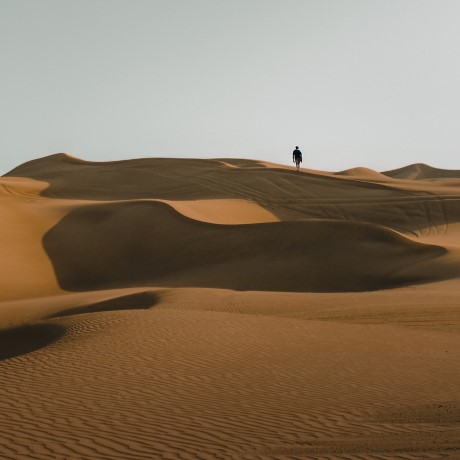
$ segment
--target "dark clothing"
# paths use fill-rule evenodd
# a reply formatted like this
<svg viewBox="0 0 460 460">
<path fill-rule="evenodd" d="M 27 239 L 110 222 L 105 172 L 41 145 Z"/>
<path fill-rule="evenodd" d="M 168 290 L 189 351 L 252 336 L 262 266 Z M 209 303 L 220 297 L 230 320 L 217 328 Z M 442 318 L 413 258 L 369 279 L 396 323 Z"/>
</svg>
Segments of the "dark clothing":
<svg viewBox="0 0 460 460">
<path fill-rule="evenodd" d="M 299 149 L 295 149 L 293 152 L 293 161 L 297 161 L 295 160 L 302 162 L 302 154 L 300 150 Z"/>
</svg>

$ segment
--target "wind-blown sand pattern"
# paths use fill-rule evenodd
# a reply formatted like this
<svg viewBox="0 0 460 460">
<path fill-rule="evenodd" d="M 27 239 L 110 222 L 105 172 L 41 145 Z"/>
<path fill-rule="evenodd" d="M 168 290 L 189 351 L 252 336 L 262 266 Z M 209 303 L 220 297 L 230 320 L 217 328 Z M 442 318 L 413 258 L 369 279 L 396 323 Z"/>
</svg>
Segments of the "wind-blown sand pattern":
<svg viewBox="0 0 460 460">
<path fill-rule="evenodd" d="M 429 459 L 460 458 L 460 172 L 415 165 L 382 173 L 362 168 L 333 173 L 303 169 L 300 173 L 280 165 L 248 160 L 144 159 L 103 163 L 87 162 L 61 153 L 22 164 L 0 179 L 0 202 L 2 254 L 0 305 L 0 459 Z"/>
</svg>

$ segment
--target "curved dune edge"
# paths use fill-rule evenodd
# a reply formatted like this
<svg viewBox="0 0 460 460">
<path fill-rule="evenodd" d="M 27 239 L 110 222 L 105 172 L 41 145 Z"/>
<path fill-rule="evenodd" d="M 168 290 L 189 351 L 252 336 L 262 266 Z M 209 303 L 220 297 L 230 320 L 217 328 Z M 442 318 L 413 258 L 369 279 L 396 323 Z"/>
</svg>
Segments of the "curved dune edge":
<svg viewBox="0 0 460 460">
<path fill-rule="evenodd" d="M 0 331 L 38 322 L 60 317 L 90 313 L 113 312 L 111 311 L 148 309 L 157 306 L 163 294 L 164 289 L 148 287 L 140 287 L 78 292 L 72 292 L 60 291 L 48 296 L 12 300 L 0 302 Z"/>
<path fill-rule="evenodd" d="M 37 350 L 46 347 L 60 339 L 65 335 L 65 329 L 62 325 L 49 323 L 37 323 L 35 324 L 25 325 L 6 330 L 0 330 L 0 361 L 17 357 Z"/>
<path fill-rule="evenodd" d="M 141 310 L 150 309 L 158 303 L 159 299 L 159 294 L 152 290 L 136 292 L 131 294 L 125 294 L 114 297 L 93 303 L 88 303 L 84 305 L 69 308 L 61 309 L 57 312 L 47 317 L 49 318 L 56 318 L 81 314 L 95 313 L 132 310 Z"/>
<path fill-rule="evenodd" d="M 51 262 L 48 258 L 42 246 L 42 236 L 67 213 L 67 209 L 60 209 L 49 204 L 49 200 L 40 197 L 40 193 L 49 185 L 45 182 L 22 178 L 14 178 L 2 177 L 0 181 L 0 236 L 2 265 L 0 269 L 0 300 L 10 300 L 23 297 L 39 297 L 61 291 L 58 285 Z"/>
<path fill-rule="evenodd" d="M 0 302 L 0 361 L 13 358 L 36 351 L 41 348 L 49 346 L 65 336 L 67 331 L 65 326 L 58 322 L 50 321 L 54 319 L 85 314 L 104 313 L 119 311 L 145 310 L 153 307 L 160 301 L 160 291 L 149 289 L 136 288 L 134 289 L 112 290 L 94 293 L 90 292 L 78 294 L 68 293 L 42 298 L 4 302 Z"/>
<path fill-rule="evenodd" d="M 334 173 L 334 175 L 339 176 L 349 177 L 357 179 L 373 181 L 381 182 L 379 181 L 387 182 L 391 182 L 393 179 L 381 173 L 371 169 L 362 167 L 357 167 Z"/>
<path fill-rule="evenodd" d="M 148 201 L 124 203 L 98 204 L 74 209 L 45 235 L 43 242 L 46 251 L 53 264 L 61 288 L 72 291 L 148 285 L 213 287 L 239 290 L 324 291 L 358 291 L 387 288 L 405 284 L 430 281 L 443 278 L 425 266 L 428 260 L 434 261 L 447 252 L 441 247 L 414 242 L 388 229 L 364 223 L 319 220 L 241 225 L 214 225 L 189 219 L 165 203 Z"/>
<path fill-rule="evenodd" d="M 154 200 L 156 201 L 166 203 L 179 213 L 193 220 L 209 223 L 225 225 L 238 224 L 246 224 L 270 222 L 279 222 L 279 218 L 253 201 L 241 199 L 210 199 L 207 200 L 173 201 L 169 200 Z"/>
<path fill-rule="evenodd" d="M 15 198 L 19 200 L 35 199 L 39 198 L 41 193 L 49 186 L 48 182 L 22 177 L 8 176 L 0 177 L 0 199 L 9 198 Z"/>
<path fill-rule="evenodd" d="M 5 243 L 2 247 L 3 268 L 1 272 L 0 287 L 0 301 L 12 301 L 23 298 L 39 298 L 63 292 L 57 282 L 53 267 L 43 248 L 42 241 L 43 235 L 71 210 L 95 202 L 86 200 L 75 200 L 49 199 L 39 194 L 49 186 L 47 182 L 15 177 L 2 177 L 0 181 L 0 215 L 2 219 L 0 230 L 0 240 Z M 177 211 L 193 219 L 218 224 L 242 224 L 258 222 L 272 222 L 278 220 L 275 216 L 257 204 L 247 200 L 231 200 L 196 200 L 177 202 L 169 201 L 169 205 L 176 207 Z"/>
</svg>

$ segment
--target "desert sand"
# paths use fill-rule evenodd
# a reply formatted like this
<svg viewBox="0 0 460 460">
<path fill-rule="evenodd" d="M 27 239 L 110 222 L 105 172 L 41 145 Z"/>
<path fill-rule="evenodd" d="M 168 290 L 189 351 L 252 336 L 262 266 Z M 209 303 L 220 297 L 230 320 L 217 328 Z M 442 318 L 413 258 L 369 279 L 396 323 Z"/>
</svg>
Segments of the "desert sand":
<svg viewBox="0 0 460 460">
<path fill-rule="evenodd" d="M 2 252 L 0 303 L 0 459 L 460 459 L 460 171 L 436 169 L 420 163 L 384 173 L 361 167 L 339 172 L 300 170 L 257 160 L 152 158 L 102 163 L 86 161 L 58 153 L 20 165 L 0 179 L 0 237 Z"/>
</svg>

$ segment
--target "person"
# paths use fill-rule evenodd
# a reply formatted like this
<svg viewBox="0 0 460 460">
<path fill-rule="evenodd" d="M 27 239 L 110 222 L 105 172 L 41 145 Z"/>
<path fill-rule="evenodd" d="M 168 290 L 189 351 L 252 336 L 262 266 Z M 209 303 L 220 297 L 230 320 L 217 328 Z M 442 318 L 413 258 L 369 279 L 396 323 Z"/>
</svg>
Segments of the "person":
<svg viewBox="0 0 460 460">
<path fill-rule="evenodd" d="M 296 171 L 298 172 L 300 169 L 300 164 L 302 161 L 302 154 L 298 146 L 296 146 L 294 151 L 293 152 L 293 161 L 296 165 Z"/>
</svg>

